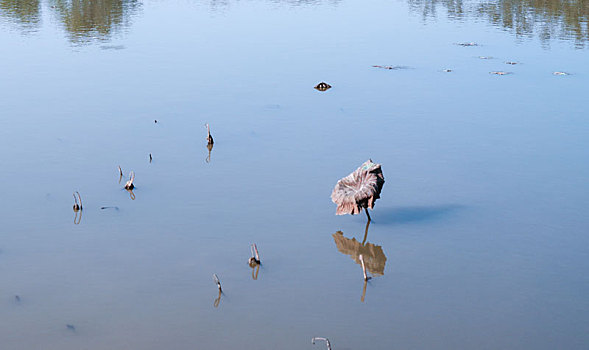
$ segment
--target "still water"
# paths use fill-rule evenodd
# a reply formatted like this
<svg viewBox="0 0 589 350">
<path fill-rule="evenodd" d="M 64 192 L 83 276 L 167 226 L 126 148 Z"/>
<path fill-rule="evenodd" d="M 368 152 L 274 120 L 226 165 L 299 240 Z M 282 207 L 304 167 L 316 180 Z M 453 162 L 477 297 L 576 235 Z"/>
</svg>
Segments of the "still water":
<svg viewBox="0 0 589 350">
<path fill-rule="evenodd" d="M 0 248 L 0 340 L 2 349 L 319 349 L 325 344 L 311 345 L 311 336 L 328 336 L 334 349 L 586 349 L 589 342 L 589 124 L 587 118 L 589 75 L 589 10 L 585 1 L 347 1 L 242 1 L 0 0 L 0 107 L 1 211 Z M 386 182 L 365 238 L 366 216 L 337 216 L 329 197 L 335 183 L 370 158 L 381 164 Z M 124 191 L 117 167 L 136 173 L 134 193 Z M 251 243 L 257 243 L 262 263 L 258 270 L 247 265 Z M 82 193 L 83 215 L 72 211 L 74 190 Z M 371 279 L 365 284 L 357 255 L 364 254 Z M 207 150 L 205 122 L 210 124 L 215 145 Z M 323 80 L 334 87 L 323 93 L 312 88 Z M 212 275 L 217 274 L 224 289 L 220 299 Z"/>
</svg>

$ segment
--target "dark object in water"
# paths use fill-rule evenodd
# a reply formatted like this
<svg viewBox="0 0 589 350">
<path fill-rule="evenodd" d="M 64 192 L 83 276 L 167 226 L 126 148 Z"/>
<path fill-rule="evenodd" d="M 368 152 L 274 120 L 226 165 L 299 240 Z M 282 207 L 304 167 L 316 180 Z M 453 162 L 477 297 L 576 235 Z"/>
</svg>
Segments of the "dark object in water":
<svg viewBox="0 0 589 350">
<path fill-rule="evenodd" d="M 512 74 L 511 72 L 499 71 L 494 71 L 490 72 L 490 74 L 499 75 L 507 75 Z"/>
<path fill-rule="evenodd" d="M 210 132 L 210 128 L 208 123 L 206 123 L 205 126 L 206 126 L 208 135 L 207 136 L 207 144 L 209 145 L 213 145 L 214 143 L 213 137 L 212 136 Z"/>
<path fill-rule="evenodd" d="M 452 72 L 452 69 L 443 69 L 443 72 L 450 73 L 448 72 Z"/>
<path fill-rule="evenodd" d="M 75 332 L 76 330 L 75 326 L 71 324 L 66 324 L 66 328 L 71 331 Z"/>
<path fill-rule="evenodd" d="M 149 157 L 149 161 L 151 164 L 152 160 L 152 155 L 150 152 Z"/>
<path fill-rule="evenodd" d="M 317 84 L 314 88 L 319 91 L 325 91 L 331 88 L 332 86 L 324 82 L 320 82 L 322 83 Z"/>
<path fill-rule="evenodd" d="M 120 209 L 116 206 L 104 206 L 100 208 L 101 210 L 110 209 L 114 209 L 118 211 Z"/>
<path fill-rule="evenodd" d="M 480 46 L 477 43 L 473 42 L 465 42 L 463 43 L 457 43 L 456 45 L 462 46 L 465 47 L 469 47 Z"/>
<path fill-rule="evenodd" d="M 327 349 L 330 350 L 331 350 L 331 346 L 328 338 L 320 337 L 313 337 L 312 340 L 312 344 L 315 344 L 315 340 L 322 340 L 326 342 Z"/>
<path fill-rule="evenodd" d="M 82 210 L 83 209 L 81 197 L 78 191 L 77 191 L 73 193 L 73 195 L 75 202 L 73 206 L 74 213 Z M 77 198 L 76 196 L 77 193 Z"/>
<path fill-rule="evenodd" d="M 21 297 L 19 295 L 15 295 L 14 300 L 16 301 L 14 302 L 20 303 L 21 301 Z"/>
<path fill-rule="evenodd" d="M 251 245 L 251 249 L 252 257 L 249 258 L 248 263 L 250 266 L 251 267 L 255 267 L 256 265 L 260 265 L 261 263 L 259 256 L 258 250 L 256 245 L 255 243 Z"/>
<path fill-rule="evenodd" d="M 370 222 L 370 216 L 368 212 L 368 208 L 373 209 L 374 203 L 380 196 L 381 191 L 385 181 L 382 172 L 380 164 L 373 163 L 370 159 L 352 173 L 338 181 L 331 195 L 332 201 L 337 204 L 336 215 L 359 214 L 364 208 Z"/>
<path fill-rule="evenodd" d="M 564 72 L 556 71 L 552 73 L 554 74 L 552 75 L 563 76 L 570 75 L 570 73 Z"/>
<path fill-rule="evenodd" d="M 156 120 L 153 121 L 156 123 L 158 123 L 158 121 Z"/>
<path fill-rule="evenodd" d="M 126 183 L 124 188 L 128 190 L 132 190 L 135 187 L 133 182 L 134 182 L 135 175 L 133 171 L 131 171 L 129 177 L 129 179 Z"/>
<path fill-rule="evenodd" d="M 505 63 L 509 65 L 514 65 L 518 64 L 518 62 L 510 61 L 506 61 Z"/>
</svg>

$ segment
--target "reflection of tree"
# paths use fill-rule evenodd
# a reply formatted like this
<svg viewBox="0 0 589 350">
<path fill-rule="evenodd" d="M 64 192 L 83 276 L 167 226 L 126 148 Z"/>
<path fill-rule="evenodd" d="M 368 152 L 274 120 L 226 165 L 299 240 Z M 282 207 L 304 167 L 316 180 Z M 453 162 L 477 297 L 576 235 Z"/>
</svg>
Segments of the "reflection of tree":
<svg viewBox="0 0 589 350">
<path fill-rule="evenodd" d="M 502 27 L 520 36 L 531 36 L 535 34 L 544 42 L 554 39 L 574 39 L 579 46 L 583 46 L 585 42 L 589 40 L 589 1 L 583 0 L 491 0 L 479 2 L 466 3 L 461 0 L 408 0 L 411 8 L 415 12 L 420 11 L 424 17 L 431 17 L 436 15 L 436 9 L 442 6 L 447 10 L 448 17 L 452 19 L 460 19 L 472 16 L 484 18 L 498 27 Z"/>
<path fill-rule="evenodd" d="M 0 15 L 8 19 L 26 31 L 35 29 L 39 26 L 41 14 L 40 13 L 41 9 L 39 0 L 0 0 Z"/>
<path fill-rule="evenodd" d="M 137 0 L 53 0 L 52 5 L 69 35 L 72 42 L 81 43 L 87 42 L 93 39 L 107 39 L 114 33 L 124 28 L 129 26 L 130 16 L 139 8 L 140 4 Z"/>
</svg>

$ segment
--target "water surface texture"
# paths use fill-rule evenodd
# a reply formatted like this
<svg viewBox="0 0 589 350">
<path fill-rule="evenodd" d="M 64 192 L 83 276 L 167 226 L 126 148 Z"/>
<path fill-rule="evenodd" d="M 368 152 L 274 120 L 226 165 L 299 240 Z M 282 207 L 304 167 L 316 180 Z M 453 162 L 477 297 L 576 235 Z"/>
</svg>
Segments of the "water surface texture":
<svg viewBox="0 0 589 350">
<path fill-rule="evenodd" d="M 586 349 L 589 339 L 589 124 L 587 120 L 587 89 L 589 85 L 588 12 L 587 1 L 342 1 L 54 0 L 28 1 L 0 0 L 0 108 L 1 212 L 0 247 L 0 339 L 1 349 L 322 349 L 326 344 L 311 345 L 311 336 L 328 337 L 334 349 Z M 330 197 L 334 184 L 370 158 L 381 165 L 386 181 L 365 236 L 366 215 L 336 216 Z M 262 266 L 252 268 L 248 265 L 251 243 L 258 245 Z M 83 211 L 73 212 L 73 191 L 81 192 Z M 133 192 L 122 189 L 131 170 L 136 174 Z M 371 280 L 364 282 L 358 254 L 363 254 Z M 207 148 L 205 123 L 209 123 L 215 144 Z M 333 87 L 324 92 L 312 88 L 323 81 Z M 224 290 L 220 296 L 212 275 L 216 273 Z"/>
</svg>

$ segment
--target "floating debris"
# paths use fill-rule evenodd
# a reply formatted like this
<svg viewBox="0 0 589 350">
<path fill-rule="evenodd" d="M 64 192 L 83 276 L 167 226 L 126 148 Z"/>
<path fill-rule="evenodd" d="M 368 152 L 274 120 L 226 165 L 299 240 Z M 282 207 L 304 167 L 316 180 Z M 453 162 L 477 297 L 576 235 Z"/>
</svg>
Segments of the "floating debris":
<svg viewBox="0 0 589 350">
<path fill-rule="evenodd" d="M 316 339 L 317 340 L 321 340 L 326 342 L 327 349 L 330 350 L 331 350 L 331 346 L 328 338 L 320 337 L 313 337 L 312 340 L 312 344 L 315 344 Z"/>
<path fill-rule="evenodd" d="M 444 69 L 441 71 L 448 73 L 454 71 L 451 69 Z"/>
<path fill-rule="evenodd" d="M 372 67 L 384 69 L 391 70 L 399 70 L 408 69 L 411 67 L 407 66 L 387 66 L 377 65 L 373 65 Z"/>
<path fill-rule="evenodd" d="M 505 64 L 512 65 L 517 65 L 518 63 L 519 62 L 511 61 L 506 61 Z"/>
<path fill-rule="evenodd" d="M 322 83 L 317 84 L 314 88 L 319 91 L 325 91 L 331 88 L 332 86 L 324 82 L 320 82 Z"/>
<path fill-rule="evenodd" d="M 120 166 L 120 164 L 118 167 L 119 173 L 121 177 L 123 176 L 123 172 Z"/>
<path fill-rule="evenodd" d="M 487 60 L 492 59 L 494 59 L 494 57 L 490 56 L 478 56 L 479 59 Z"/>
<path fill-rule="evenodd" d="M 513 74 L 512 72 L 496 71 L 491 71 L 493 72 L 489 72 L 489 74 L 499 75 L 503 76 L 501 75 L 508 75 Z"/>
<path fill-rule="evenodd" d="M 118 211 L 119 209 L 119 207 L 115 206 L 104 206 L 99 208 L 102 210 L 109 209 L 114 209 Z"/>
<path fill-rule="evenodd" d="M 149 162 L 152 163 L 152 158 L 153 160 L 151 152 L 149 155 Z"/>
<path fill-rule="evenodd" d="M 205 126 L 207 129 L 207 133 L 208 133 L 207 137 L 207 141 L 208 145 L 213 145 L 214 143 L 213 137 L 212 136 L 210 132 L 210 128 L 208 123 L 206 123 Z"/>
<path fill-rule="evenodd" d="M 74 325 L 70 324 L 66 324 L 66 328 L 71 331 L 74 332 L 76 331 L 76 329 Z"/>
<path fill-rule="evenodd" d="M 156 120 L 154 120 L 154 123 L 158 123 L 158 121 Z"/>
<path fill-rule="evenodd" d="M 255 243 L 251 245 L 251 249 L 252 257 L 249 258 L 248 262 L 250 266 L 251 267 L 255 267 L 256 265 L 260 265 L 261 263 L 259 256 L 258 250 L 256 245 Z"/>
<path fill-rule="evenodd" d="M 74 213 L 82 210 L 83 209 L 81 197 L 78 191 L 77 191 L 73 193 L 73 195 L 75 202 L 73 206 Z M 76 196 L 77 193 L 77 198 Z"/>
<path fill-rule="evenodd" d="M 570 73 L 558 71 L 556 71 L 552 73 L 554 74 L 552 75 L 563 76 L 570 75 Z"/>
<path fill-rule="evenodd" d="M 15 295 L 14 300 L 16 301 L 14 302 L 20 303 L 21 301 L 21 297 L 19 295 Z"/>
<path fill-rule="evenodd" d="M 133 182 L 134 182 L 135 175 L 133 171 L 131 171 L 129 175 L 129 179 L 126 183 L 124 188 L 128 190 L 132 190 L 135 187 Z"/>
<path fill-rule="evenodd" d="M 471 47 L 478 46 L 480 45 L 474 42 L 465 42 L 463 43 L 457 43 L 455 44 L 463 47 Z"/>
</svg>

